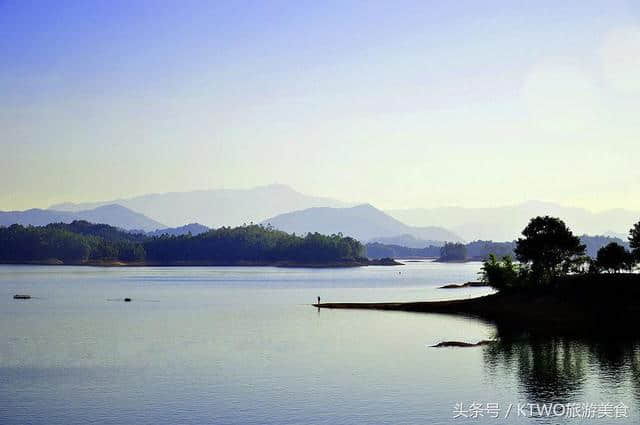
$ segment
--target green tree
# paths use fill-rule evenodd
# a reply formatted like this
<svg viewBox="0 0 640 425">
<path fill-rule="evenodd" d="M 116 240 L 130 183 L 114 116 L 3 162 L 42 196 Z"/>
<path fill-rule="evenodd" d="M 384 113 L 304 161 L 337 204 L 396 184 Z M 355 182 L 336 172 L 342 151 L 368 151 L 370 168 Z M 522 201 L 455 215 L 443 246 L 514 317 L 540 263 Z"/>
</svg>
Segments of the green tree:
<svg viewBox="0 0 640 425">
<path fill-rule="evenodd" d="M 596 262 L 600 269 L 616 273 L 623 269 L 629 269 L 633 263 L 631 260 L 631 254 L 622 246 L 614 242 L 612 242 L 598 250 Z"/>
<path fill-rule="evenodd" d="M 629 235 L 628 240 L 636 261 L 640 261 L 640 221 L 633 225 L 633 228 L 629 230 Z"/>
<path fill-rule="evenodd" d="M 563 221 L 558 218 L 546 216 L 539 216 L 532 219 L 522 232 L 523 237 L 518 239 L 516 243 L 515 253 L 517 258 L 523 266 L 527 268 L 528 274 L 535 281 L 541 283 L 547 283 L 559 276 L 566 274 L 585 262 L 585 246 L 580 243 L 580 239 L 572 233 Z"/>
<path fill-rule="evenodd" d="M 464 261 L 467 257 L 467 249 L 465 245 L 460 243 L 451 243 L 447 242 L 440 250 L 440 261 Z"/>
</svg>

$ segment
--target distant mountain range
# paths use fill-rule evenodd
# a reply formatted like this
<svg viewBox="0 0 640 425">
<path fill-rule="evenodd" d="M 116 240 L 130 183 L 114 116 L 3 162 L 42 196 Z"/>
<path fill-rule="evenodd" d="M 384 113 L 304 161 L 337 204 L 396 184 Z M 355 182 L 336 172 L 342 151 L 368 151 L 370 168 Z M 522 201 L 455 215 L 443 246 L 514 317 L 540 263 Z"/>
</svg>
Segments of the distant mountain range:
<svg viewBox="0 0 640 425">
<path fill-rule="evenodd" d="M 406 239 L 408 234 L 412 239 L 427 241 L 462 241 L 459 236 L 443 228 L 431 226 L 421 227 L 410 227 L 368 204 L 345 208 L 331 208 L 327 207 L 313 208 L 281 214 L 264 221 L 263 224 L 269 224 L 276 228 L 290 233 L 303 234 L 310 232 L 318 232 L 324 234 L 342 233 L 346 236 L 351 236 L 363 242 L 383 238 L 395 237 L 402 235 Z"/>
<path fill-rule="evenodd" d="M 179 229 L 186 223 L 200 223 L 206 227 L 236 226 L 248 223 L 272 222 L 274 226 L 299 233 L 314 231 L 323 233 L 340 231 L 363 240 L 417 248 L 440 244 L 444 241 L 477 240 L 510 241 L 515 240 L 531 218 L 538 215 L 550 215 L 562 218 L 576 234 L 607 235 L 625 239 L 632 224 L 640 220 L 640 212 L 618 209 L 595 213 L 582 209 L 547 202 L 531 201 L 516 205 L 490 208 L 443 207 L 427 209 L 401 209 L 382 212 L 369 205 L 369 209 L 334 199 L 304 195 L 285 185 L 273 184 L 249 189 L 234 190 L 223 189 L 155 194 L 95 203 L 68 203 L 53 205 L 50 210 L 33 210 L 3 213 L 2 223 L 16 222 L 43 224 L 53 221 L 68 221 L 80 217 L 89 221 L 101 222 L 128 229 L 139 229 L 147 232 L 168 227 Z M 115 204 L 126 210 L 126 214 L 114 209 L 113 214 L 101 209 Z"/>
<path fill-rule="evenodd" d="M 419 249 L 424 248 L 428 246 L 436 246 L 438 247 L 444 244 L 445 240 L 430 240 L 420 239 L 410 234 L 403 234 L 401 235 L 385 237 L 377 237 L 367 241 L 373 243 L 378 243 L 386 245 L 392 245 Z"/>
<path fill-rule="evenodd" d="M 518 237 L 531 218 L 540 215 L 549 215 L 561 218 L 572 230 L 576 234 L 597 234 L 620 237 L 625 239 L 631 226 L 640 220 L 640 212 L 620 209 L 614 209 L 596 213 L 581 208 L 567 207 L 554 203 L 534 201 L 530 201 L 518 205 L 492 208 L 478 208 L 444 207 L 428 209 L 412 209 L 392 210 L 386 211 L 392 216 L 401 221 L 414 226 L 428 225 L 445 227 L 466 240 L 479 240 L 510 241 Z"/>
<path fill-rule="evenodd" d="M 308 196 L 300 193 L 285 185 L 275 184 L 250 189 L 234 190 L 225 189 L 143 195 L 138 197 L 93 203 L 68 203 L 52 205 L 51 209 L 62 211 L 79 211 L 98 207 L 107 204 L 118 204 L 152 218 L 169 226 L 181 226 L 187 223 L 201 223 L 209 227 L 236 226 L 252 222 L 258 223 L 270 217 L 287 212 L 314 207 L 344 207 L 350 204 L 328 198 Z"/>
<path fill-rule="evenodd" d="M 105 205 L 96 208 L 74 212 L 64 211 L 36 209 L 32 209 L 24 211 L 12 211 L 4 212 L 0 211 L 0 225 L 7 226 L 15 224 L 41 226 L 51 223 L 69 223 L 75 220 L 84 220 L 93 223 L 99 223 L 106 224 L 127 230 L 137 230 L 150 231 L 166 227 L 166 226 L 141 214 L 119 205 Z"/>
</svg>

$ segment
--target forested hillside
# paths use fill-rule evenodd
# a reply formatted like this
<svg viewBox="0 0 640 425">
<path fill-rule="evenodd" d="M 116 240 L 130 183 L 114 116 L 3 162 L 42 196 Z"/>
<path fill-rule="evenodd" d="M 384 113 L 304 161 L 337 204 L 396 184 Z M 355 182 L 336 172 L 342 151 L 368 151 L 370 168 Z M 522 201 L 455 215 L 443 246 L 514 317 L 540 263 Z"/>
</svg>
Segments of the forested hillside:
<svg viewBox="0 0 640 425">
<path fill-rule="evenodd" d="M 59 223 L 40 227 L 15 225 L 0 229 L 0 262 L 9 263 L 47 262 L 51 263 L 78 264 L 113 262 L 148 264 L 238 264 L 245 263 L 268 264 L 274 263 L 309 264 L 343 263 L 364 261 L 364 246 L 354 239 L 340 235 L 325 236 L 317 233 L 304 236 L 297 236 L 259 225 L 252 225 L 233 228 L 224 227 L 194 236 L 190 235 L 153 237 L 123 231 L 114 227 L 102 224 L 93 224 L 83 221 L 76 221 L 69 224 Z"/>
</svg>

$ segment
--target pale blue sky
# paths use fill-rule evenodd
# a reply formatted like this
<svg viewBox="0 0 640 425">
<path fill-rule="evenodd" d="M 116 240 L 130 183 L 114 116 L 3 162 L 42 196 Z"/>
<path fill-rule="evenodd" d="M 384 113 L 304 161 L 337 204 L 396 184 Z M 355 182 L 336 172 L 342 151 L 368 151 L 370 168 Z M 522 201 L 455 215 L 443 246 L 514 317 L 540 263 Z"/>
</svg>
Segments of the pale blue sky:
<svg viewBox="0 0 640 425">
<path fill-rule="evenodd" d="M 45 207 L 55 202 L 103 200 L 146 193 L 214 188 L 240 188 L 279 182 L 306 193 L 370 203 L 383 208 L 428 207 L 444 205 L 489 206 L 539 199 L 598 210 L 617 207 L 640 208 L 640 117 L 640 7 L 637 2 L 614 1 L 524 2 L 350 2 L 28 1 L 0 1 L 0 210 Z"/>
</svg>

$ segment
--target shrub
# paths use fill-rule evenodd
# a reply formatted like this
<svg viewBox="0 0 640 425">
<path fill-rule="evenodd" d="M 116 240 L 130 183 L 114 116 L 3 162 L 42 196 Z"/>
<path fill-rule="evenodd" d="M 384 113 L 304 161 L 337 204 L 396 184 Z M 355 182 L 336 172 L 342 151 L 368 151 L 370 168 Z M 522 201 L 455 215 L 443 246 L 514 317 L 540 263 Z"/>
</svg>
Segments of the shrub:
<svg viewBox="0 0 640 425">
<path fill-rule="evenodd" d="M 513 288 L 520 285 L 521 281 L 519 274 L 519 269 L 510 256 L 503 256 L 499 261 L 494 254 L 490 254 L 488 258 L 484 261 L 480 272 L 482 281 L 499 291 Z"/>
</svg>

